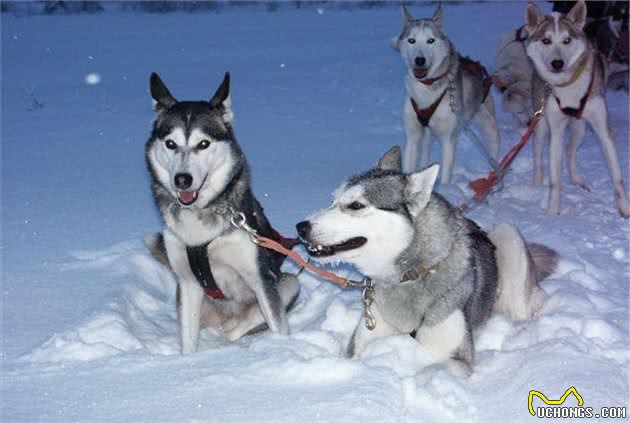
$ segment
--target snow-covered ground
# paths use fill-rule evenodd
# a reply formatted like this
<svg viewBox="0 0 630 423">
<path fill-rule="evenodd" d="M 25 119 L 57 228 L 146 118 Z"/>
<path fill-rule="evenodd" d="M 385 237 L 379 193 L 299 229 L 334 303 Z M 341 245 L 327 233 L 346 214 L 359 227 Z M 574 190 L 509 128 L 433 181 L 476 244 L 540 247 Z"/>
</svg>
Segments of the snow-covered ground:
<svg viewBox="0 0 630 423">
<path fill-rule="evenodd" d="M 147 254 L 141 242 L 143 235 L 159 230 L 160 223 L 151 201 L 143 153 L 152 118 L 148 88 L 149 72 L 158 71 L 178 99 L 209 98 L 226 69 L 232 72 L 236 133 L 252 165 L 255 190 L 276 228 L 290 235 L 300 218 L 328 203 L 332 191 L 343 178 L 371 166 L 390 145 L 403 143 L 401 108 L 403 100 L 402 63 L 387 43 L 399 31 L 400 15 L 395 7 L 347 12 L 313 8 L 266 13 L 259 9 L 230 9 L 218 14 L 133 14 L 109 12 L 96 16 L 17 17 L 2 14 L 2 330 L 1 417 L 3 422 L 133 421 L 404 422 L 524 422 L 536 419 L 527 413 L 527 393 L 533 388 L 554 399 L 574 385 L 590 408 L 629 404 L 629 224 L 617 216 L 610 181 L 598 143 L 590 131 L 578 157 L 592 189 L 589 193 L 564 183 L 562 216 L 544 215 L 546 188 L 533 188 L 529 146 L 514 164 L 503 191 L 471 213 L 486 229 L 500 222 L 516 223 L 528 239 L 550 245 L 563 255 L 562 267 L 542 285 L 548 296 L 539 317 L 517 325 L 502 315 L 493 316 L 477 338 L 477 361 L 473 375 L 467 381 L 441 371 L 423 378 L 422 367 L 430 361 L 422 347 L 406 335 L 377 342 L 358 360 L 345 359 L 342 352 L 360 313 L 359 296 L 302 273 L 302 295 L 290 319 L 291 337 L 264 334 L 228 344 L 218 332 L 204 331 L 198 354 L 179 355 L 173 281 Z M 446 4 L 445 27 L 458 48 L 492 68 L 495 45 L 502 33 L 522 23 L 525 3 Z M 446 190 L 455 197 L 467 196 L 466 183 L 488 170 L 482 156 L 468 136 L 460 135 L 454 185 Z M 609 92 L 612 125 L 628 182 L 628 98 L 625 93 Z M 513 126 L 510 115 L 498 112 L 504 151 L 517 140 L 522 130 Z M 413 6 L 415 15 L 431 15 L 433 6 Z"/>
</svg>

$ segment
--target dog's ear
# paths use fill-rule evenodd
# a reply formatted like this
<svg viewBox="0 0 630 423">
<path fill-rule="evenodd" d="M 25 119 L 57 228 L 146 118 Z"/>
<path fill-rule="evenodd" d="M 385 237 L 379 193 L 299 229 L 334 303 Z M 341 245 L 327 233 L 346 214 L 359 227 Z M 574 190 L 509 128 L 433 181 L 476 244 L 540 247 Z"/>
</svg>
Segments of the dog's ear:
<svg viewBox="0 0 630 423">
<path fill-rule="evenodd" d="M 414 19 L 404 4 L 401 7 L 402 18 L 402 22 L 403 26 L 405 26 L 411 24 L 414 20 Z"/>
<path fill-rule="evenodd" d="M 439 164 L 434 164 L 418 172 L 407 175 L 405 190 L 405 200 L 410 213 L 414 216 L 417 216 L 426 206 L 430 199 L 439 171 Z"/>
<path fill-rule="evenodd" d="M 178 102 L 171 94 L 157 73 L 153 72 L 150 77 L 150 92 L 154 102 L 153 106 L 155 111 L 158 112 L 169 108 Z"/>
<path fill-rule="evenodd" d="M 387 151 L 378 161 L 377 167 L 382 170 L 390 170 L 400 172 L 402 171 L 401 166 L 401 152 L 399 146 L 394 146 Z"/>
<path fill-rule="evenodd" d="M 399 48 L 399 37 L 392 37 L 390 40 L 390 46 L 393 50 L 397 51 L 401 50 Z"/>
<path fill-rule="evenodd" d="M 230 85 L 230 73 L 226 71 L 224 78 L 222 82 L 211 99 L 210 104 L 212 108 L 221 108 L 223 113 L 223 118 L 226 123 L 231 123 L 233 119 L 233 114 L 231 104 L 231 99 L 229 91 Z"/>
<path fill-rule="evenodd" d="M 531 35 L 544 19 L 544 15 L 533 3 L 529 3 L 526 10 L 526 29 Z"/>
<path fill-rule="evenodd" d="M 438 28 L 442 28 L 443 18 L 442 8 L 442 4 L 440 3 L 437 8 L 432 17 L 433 22 Z"/>
<path fill-rule="evenodd" d="M 584 27 L 586 22 L 587 12 L 587 8 L 586 3 L 582 0 L 578 0 L 575 4 L 567 14 L 566 18 L 572 21 L 576 27 L 581 31 Z"/>
</svg>

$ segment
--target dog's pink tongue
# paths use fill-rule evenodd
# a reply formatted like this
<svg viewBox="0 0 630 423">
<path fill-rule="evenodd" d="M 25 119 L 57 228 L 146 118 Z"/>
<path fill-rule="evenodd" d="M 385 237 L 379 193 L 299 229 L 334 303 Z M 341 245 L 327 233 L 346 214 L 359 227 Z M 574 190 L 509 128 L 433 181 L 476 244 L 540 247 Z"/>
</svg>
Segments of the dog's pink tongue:
<svg viewBox="0 0 630 423">
<path fill-rule="evenodd" d="M 182 202 L 186 204 L 192 203 L 194 201 L 195 197 L 195 192 L 193 191 L 189 192 L 185 191 L 181 191 L 180 193 L 179 191 L 179 197 Z"/>
</svg>

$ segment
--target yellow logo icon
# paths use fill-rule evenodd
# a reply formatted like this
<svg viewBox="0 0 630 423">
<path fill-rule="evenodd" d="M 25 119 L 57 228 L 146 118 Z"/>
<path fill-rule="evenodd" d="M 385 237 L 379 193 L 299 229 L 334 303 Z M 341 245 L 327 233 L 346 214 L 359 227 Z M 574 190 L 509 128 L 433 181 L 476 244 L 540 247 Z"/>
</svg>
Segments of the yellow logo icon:
<svg viewBox="0 0 630 423">
<path fill-rule="evenodd" d="M 582 396 L 577 392 L 576 388 L 572 386 L 566 390 L 566 392 L 562 395 L 560 399 L 556 400 L 552 400 L 548 399 L 545 395 L 538 391 L 530 390 L 528 398 L 528 405 L 529 411 L 532 416 L 535 416 L 536 414 L 532 405 L 534 396 L 536 396 L 542 400 L 545 404 L 550 405 L 562 405 L 568 396 L 572 394 L 577 398 L 578 406 L 582 407 L 584 402 Z"/>
</svg>

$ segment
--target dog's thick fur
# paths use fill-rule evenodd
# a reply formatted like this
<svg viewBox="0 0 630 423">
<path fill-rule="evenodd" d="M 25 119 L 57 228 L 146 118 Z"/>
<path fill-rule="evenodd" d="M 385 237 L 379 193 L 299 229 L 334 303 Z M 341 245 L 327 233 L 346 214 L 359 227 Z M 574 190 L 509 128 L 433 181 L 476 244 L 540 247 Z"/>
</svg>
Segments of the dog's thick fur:
<svg viewBox="0 0 630 423">
<path fill-rule="evenodd" d="M 583 30 L 586 19 L 586 4 L 579 0 L 567 15 L 554 14 L 546 17 L 534 4 L 527 5 L 526 28 L 529 35 L 526 41 L 526 51 L 534 66 L 533 95 L 534 110 L 540 109 L 541 101 L 545 101 L 545 116 L 536 127 L 534 150 L 534 183 L 540 185 L 543 181 L 543 162 L 542 158 L 544 142 L 550 132 L 549 162 L 550 166 L 548 213 L 553 215 L 561 213 L 561 179 L 565 131 L 569 129 L 568 165 L 571 182 L 586 189 L 590 189 L 578 171 L 576 161 L 577 151 L 583 140 L 587 121 L 599 138 L 613 183 L 615 200 L 620 215 L 625 218 L 630 217 L 630 208 L 623 183 L 621 170 L 615 144 L 608 126 L 608 114 L 605 93 L 607 74 L 606 62 L 586 37 Z M 582 110 L 580 117 L 573 117 L 562 111 L 567 109 Z M 545 83 L 551 88 L 551 94 L 545 99 Z"/>
<path fill-rule="evenodd" d="M 272 229 L 250 188 L 249 167 L 234 136 L 228 74 L 210 101 L 176 101 L 157 74 L 152 74 L 150 88 L 155 104 L 155 119 L 151 135 L 146 145 L 146 159 L 152 182 L 152 190 L 156 205 L 165 223 L 163 235 L 147 238 L 147 244 L 155 257 L 171 269 L 178 282 L 178 299 L 182 352 L 188 353 L 196 350 L 200 327 L 209 326 L 221 327 L 226 337 L 232 341 L 265 324 L 273 331 L 288 335 L 289 329 L 285 310 L 297 299 L 299 288 L 295 276 L 280 274 L 283 257 L 276 253 L 256 246 L 246 232 L 230 224 L 231 210 L 244 213 L 247 223 L 263 236 L 271 237 Z M 191 248 L 200 246 L 204 261 L 206 254 L 211 272 L 204 277 L 212 279 L 225 298 L 219 299 L 206 296 L 191 265 L 189 252 Z"/>
<path fill-rule="evenodd" d="M 486 94 L 481 73 L 477 75 L 464 70 L 460 64 L 461 58 L 444 31 L 441 5 L 435 12 L 431 19 L 414 19 L 403 6 L 403 20 L 401 34 L 392 41 L 392 47 L 399 52 L 407 68 L 407 73 L 405 78 L 406 96 L 404 100 L 403 117 L 407 140 L 405 148 L 403 168 L 408 172 L 416 171 L 418 164 L 418 148 L 420 168 L 426 166 L 429 160 L 432 135 L 437 137 L 442 144 L 441 175 L 440 179 L 442 183 L 449 183 L 454 160 L 457 135 L 462 123 L 472 119 L 480 126 L 487 143 L 486 148 L 490 156 L 496 160 L 500 142 L 492 96 Z M 418 109 L 428 109 L 439 101 L 435 110 L 426 126 L 420 122 L 412 101 L 416 104 Z"/>
<path fill-rule="evenodd" d="M 400 150 L 396 146 L 383 156 L 376 168 L 351 178 L 336 191 L 333 204 L 297 225 L 298 233 L 307 245 L 310 254 L 322 262 L 341 261 L 351 263 L 375 282 L 375 303 L 370 307 L 377 321 L 374 331 L 367 330 L 363 317 L 358 324 L 348 347 L 348 355 L 358 355 L 372 340 L 391 335 L 411 333 L 439 360 L 447 360 L 448 365 L 464 374 L 469 374 L 474 361 L 473 330 L 482 325 L 494 310 L 506 313 L 515 319 L 529 319 L 542 303 L 543 294 L 537 283 L 552 272 L 557 262 L 558 255 L 546 247 L 527 244 L 517 229 L 508 225 L 500 225 L 488 235 L 439 195 L 432 193 L 439 167 L 434 165 L 416 173 L 406 174 L 401 173 Z M 413 277 L 400 277 L 415 272 Z"/>
</svg>

